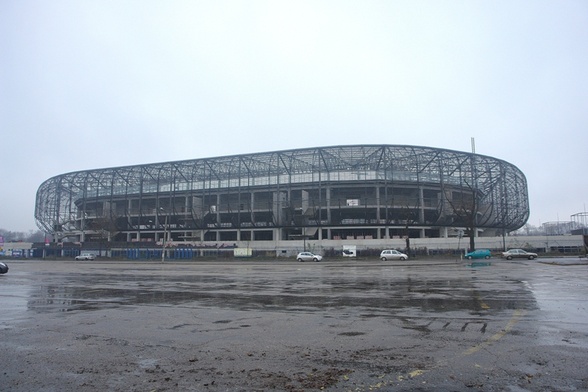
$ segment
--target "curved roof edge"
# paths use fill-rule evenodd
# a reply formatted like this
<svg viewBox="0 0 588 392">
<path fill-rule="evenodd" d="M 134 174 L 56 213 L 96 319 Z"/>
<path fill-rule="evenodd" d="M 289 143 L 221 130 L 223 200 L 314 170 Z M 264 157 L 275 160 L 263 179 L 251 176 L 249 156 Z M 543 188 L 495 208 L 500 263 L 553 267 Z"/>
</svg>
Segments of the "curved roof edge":
<svg viewBox="0 0 588 392">
<path fill-rule="evenodd" d="M 214 160 L 252 156 L 258 156 L 274 154 L 281 154 L 316 150 L 342 148 L 406 148 L 436 151 L 444 151 L 449 153 L 467 155 L 473 155 L 490 159 L 508 164 L 516 167 L 517 166 L 505 160 L 488 155 L 436 147 L 399 144 L 351 144 L 347 145 L 337 145 L 310 147 L 249 153 L 235 154 L 207 157 L 167 161 L 152 162 L 148 163 L 103 167 L 90 169 L 78 170 L 59 174 L 51 177 L 42 183 L 58 177 L 91 171 L 135 168 L 176 163 L 185 163 L 204 160 Z"/>
</svg>

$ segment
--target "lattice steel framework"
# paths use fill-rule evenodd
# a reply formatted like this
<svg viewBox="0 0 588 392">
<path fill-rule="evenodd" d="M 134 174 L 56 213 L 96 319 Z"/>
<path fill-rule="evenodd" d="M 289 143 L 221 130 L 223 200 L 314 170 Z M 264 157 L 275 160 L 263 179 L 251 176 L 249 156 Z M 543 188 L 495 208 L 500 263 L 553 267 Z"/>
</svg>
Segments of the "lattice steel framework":
<svg viewBox="0 0 588 392">
<path fill-rule="evenodd" d="M 169 217 L 171 230 L 224 230 L 261 227 L 284 228 L 303 225 L 325 227 L 403 225 L 402 208 L 416 208 L 411 224 L 432 227 L 452 227 L 465 224 L 459 210 L 475 209 L 476 227 L 511 231 L 522 227 L 528 219 L 529 209 L 526 177 L 516 166 L 502 160 L 477 154 L 425 147 L 397 145 L 354 145 L 300 149 L 81 171 L 59 175 L 44 182 L 39 188 L 36 196 L 35 219 L 40 229 L 49 233 L 66 235 L 83 231 L 100 220 L 103 229 L 110 225 L 119 233 L 161 227 L 164 217 Z M 360 195 L 366 218 L 347 214 L 342 210 L 359 207 L 344 205 L 335 197 L 341 187 L 363 189 L 366 195 Z M 368 209 L 376 211 L 372 216 Z"/>
</svg>

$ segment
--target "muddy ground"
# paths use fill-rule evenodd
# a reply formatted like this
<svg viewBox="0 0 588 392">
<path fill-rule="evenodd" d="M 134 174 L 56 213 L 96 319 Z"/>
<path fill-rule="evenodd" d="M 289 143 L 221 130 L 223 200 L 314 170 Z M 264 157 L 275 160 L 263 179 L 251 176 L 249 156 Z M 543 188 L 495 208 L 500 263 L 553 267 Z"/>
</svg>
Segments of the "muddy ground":
<svg viewBox="0 0 588 392">
<path fill-rule="evenodd" d="M 546 264 L 539 261 L 492 261 L 476 263 L 455 260 L 371 261 L 336 260 L 312 263 L 279 260 L 140 263 L 105 261 L 9 261 L 10 273 L 0 276 L 0 294 L 3 302 L 0 318 L 0 391 L 261 391 L 377 391 L 565 391 L 588 390 L 588 318 L 586 311 L 588 267 L 584 265 Z"/>
</svg>

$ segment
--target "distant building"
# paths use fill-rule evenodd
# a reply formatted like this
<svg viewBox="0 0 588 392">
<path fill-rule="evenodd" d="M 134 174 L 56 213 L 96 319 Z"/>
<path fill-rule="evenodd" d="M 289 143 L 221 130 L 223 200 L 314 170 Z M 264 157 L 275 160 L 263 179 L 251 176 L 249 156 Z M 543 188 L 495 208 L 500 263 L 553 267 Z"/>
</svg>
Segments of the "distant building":
<svg viewBox="0 0 588 392">
<path fill-rule="evenodd" d="M 588 212 L 582 212 L 571 215 L 571 219 L 573 223 L 573 228 L 572 226 L 571 234 L 580 235 L 588 235 Z"/>
<path fill-rule="evenodd" d="M 571 221 L 556 221 L 552 222 L 546 222 L 542 224 L 544 233 L 549 236 L 560 235 L 570 234 L 575 227 L 575 223 Z"/>
<path fill-rule="evenodd" d="M 526 177 L 516 166 L 502 160 L 478 154 L 426 147 L 395 145 L 352 145 L 300 149 L 81 171 L 59 175 L 47 180 L 38 188 L 34 217 L 40 229 L 60 239 L 83 241 L 161 242 L 163 238 L 173 241 L 212 242 L 248 242 L 266 241 L 279 242 L 304 239 L 325 240 L 451 237 L 475 228 L 475 236 L 496 236 L 521 228 L 530 216 Z"/>
</svg>

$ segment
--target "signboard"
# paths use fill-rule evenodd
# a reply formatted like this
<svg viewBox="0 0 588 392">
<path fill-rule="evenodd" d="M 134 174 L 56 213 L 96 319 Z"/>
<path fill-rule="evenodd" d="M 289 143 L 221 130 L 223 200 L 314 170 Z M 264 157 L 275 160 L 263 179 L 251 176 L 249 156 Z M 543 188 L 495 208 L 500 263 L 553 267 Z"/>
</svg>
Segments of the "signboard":
<svg viewBox="0 0 588 392">
<path fill-rule="evenodd" d="M 359 199 L 347 199 L 346 201 L 346 205 L 349 206 L 359 206 Z"/>
<path fill-rule="evenodd" d="M 252 249 L 250 248 L 235 248 L 234 251 L 234 257 L 252 257 Z"/>
<path fill-rule="evenodd" d="M 356 257 L 356 246 L 354 245 L 344 245 L 343 248 L 343 252 L 342 252 L 344 257 Z"/>
</svg>

